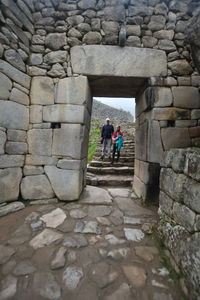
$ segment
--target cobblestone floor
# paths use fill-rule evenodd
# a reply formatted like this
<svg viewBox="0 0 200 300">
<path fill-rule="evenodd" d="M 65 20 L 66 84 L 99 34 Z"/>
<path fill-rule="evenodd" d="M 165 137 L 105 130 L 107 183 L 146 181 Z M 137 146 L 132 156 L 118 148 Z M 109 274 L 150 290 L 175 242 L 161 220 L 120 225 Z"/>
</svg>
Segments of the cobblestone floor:
<svg viewBox="0 0 200 300">
<path fill-rule="evenodd" d="M 0 299 L 35 300 L 45 299 L 96 300 L 184 300 L 180 290 L 173 281 L 168 271 L 164 266 L 151 234 L 148 234 L 152 224 L 156 222 L 157 216 L 155 211 L 142 207 L 130 197 L 130 191 L 126 189 L 87 187 L 79 202 L 29 206 L 23 210 L 1 218 L 0 223 L 0 276 L 1 282 Z"/>
</svg>

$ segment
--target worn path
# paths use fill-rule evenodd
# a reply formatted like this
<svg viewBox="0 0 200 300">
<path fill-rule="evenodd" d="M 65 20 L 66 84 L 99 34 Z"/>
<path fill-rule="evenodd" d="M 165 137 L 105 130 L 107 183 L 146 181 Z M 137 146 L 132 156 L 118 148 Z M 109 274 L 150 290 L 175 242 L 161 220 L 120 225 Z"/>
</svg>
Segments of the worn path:
<svg viewBox="0 0 200 300">
<path fill-rule="evenodd" d="M 151 234 L 152 224 L 156 223 L 156 211 L 140 207 L 137 202 L 131 199 L 129 190 L 125 188 L 116 189 L 112 188 L 106 189 L 88 186 L 81 200 L 75 203 L 65 203 L 31 206 L 23 210 L 1 218 L 0 223 L 0 274 L 1 280 L 0 299 L 35 300 L 49 299 L 92 300 L 182 300 L 182 294 L 171 278 L 160 257 Z"/>
</svg>

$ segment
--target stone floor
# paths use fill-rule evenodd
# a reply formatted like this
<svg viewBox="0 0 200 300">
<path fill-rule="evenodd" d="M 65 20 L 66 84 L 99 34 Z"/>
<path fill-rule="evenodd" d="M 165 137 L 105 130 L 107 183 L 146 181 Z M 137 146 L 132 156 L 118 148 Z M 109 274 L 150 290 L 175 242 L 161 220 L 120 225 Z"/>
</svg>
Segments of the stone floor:
<svg viewBox="0 0 200 300">
<path fill-rule="evenodd" d="M 132 300 L 183 300 L 184 298 L 179 288 L 173 281 L 163 263 L 152 237 L 152 224 L 156 224 L 156 209 L 151 210 L 140 206 L 136 200 L 131 199 L 130 192 L 127 188 L 112 188 L 108 189 L 88 186 L 79 202 L 29 206 L 22 210 L 0 218 L 0 277 L 1 281 L 0 300 L 6 299 L 21 300 L 59 299 L 80 300 Z"/>
</svg>

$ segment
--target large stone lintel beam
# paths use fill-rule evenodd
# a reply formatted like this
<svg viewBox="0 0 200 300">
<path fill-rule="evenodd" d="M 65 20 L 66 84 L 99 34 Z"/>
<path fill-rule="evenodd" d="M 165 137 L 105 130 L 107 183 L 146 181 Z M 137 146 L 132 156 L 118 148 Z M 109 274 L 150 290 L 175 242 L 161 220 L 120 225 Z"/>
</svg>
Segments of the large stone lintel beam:
<svg viewBox="0 0 200 300">
<path fill-rule="evenodd" d="M 74 46 L 71 50 L 71 58 L 73 70 L 74 73 L 90 76 L 110 76 L 133 77 L 145 77 L 145 78 L 157 76 L 167 76 L 167 60 L 165 52 L 160 50 L 154 49 L 127 47 L 109 46 L 89 45 L 85 46 Z"/>
</svg>

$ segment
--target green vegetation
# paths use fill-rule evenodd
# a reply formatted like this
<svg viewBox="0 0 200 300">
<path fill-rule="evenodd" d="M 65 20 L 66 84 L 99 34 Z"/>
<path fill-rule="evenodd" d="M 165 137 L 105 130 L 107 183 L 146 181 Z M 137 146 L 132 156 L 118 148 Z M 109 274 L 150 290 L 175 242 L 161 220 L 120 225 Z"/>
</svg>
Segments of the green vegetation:
<svg viewBox="0 0 200 300">
<path fill-rule="evenodd" d="M 88 162 L 89 164 L 92 160 L 96 150 L 96 148 L 98 144 L 100 137 L 100 125 L 99 121 L 97 121 L 93 120 L 91 123 L 90 136 L 89 140 L 88 155 Z"/>
</svg>

